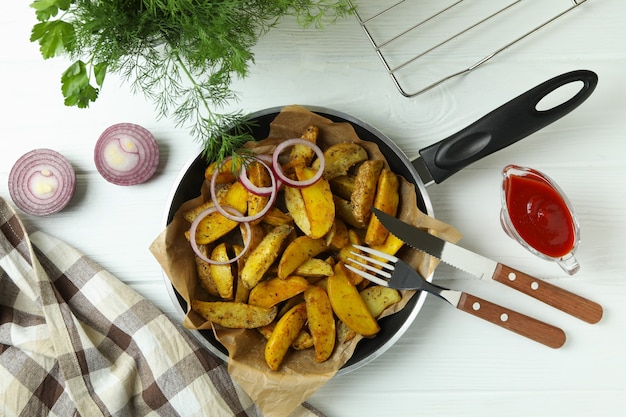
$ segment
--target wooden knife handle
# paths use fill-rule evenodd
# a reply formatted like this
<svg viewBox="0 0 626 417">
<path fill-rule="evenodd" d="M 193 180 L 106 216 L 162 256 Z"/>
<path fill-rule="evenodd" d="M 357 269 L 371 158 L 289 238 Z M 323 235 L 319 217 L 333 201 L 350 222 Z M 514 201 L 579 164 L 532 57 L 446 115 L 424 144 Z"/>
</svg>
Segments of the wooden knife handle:
<svg viewBox="0 0 626 417">
<path fill-rule="evenodd" d="M 543 344 L 552 348 L 560 348 L 566 342 L 566 335 L 562 329 L 506 308 L 464 292 L 461 295 L 457 308 L 468 313 L 535 341 Z"/>
<path fill-rule="evenodd" d="M 502 264 L 498 264 L 494 276 L 494 280 L 535 298 L 560 310 L 591 324 L 597 323 L 602 318 L 603 312 L 603 308 L 599 304 L 542 280 L 531 276 Z"/>
</svg>

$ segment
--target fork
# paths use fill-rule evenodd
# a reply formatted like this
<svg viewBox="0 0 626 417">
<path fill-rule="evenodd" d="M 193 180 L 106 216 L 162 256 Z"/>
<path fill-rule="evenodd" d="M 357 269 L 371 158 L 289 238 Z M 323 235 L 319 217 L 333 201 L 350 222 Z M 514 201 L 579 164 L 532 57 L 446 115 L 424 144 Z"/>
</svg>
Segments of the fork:
<svg viewBox="0 0 626 417">
<path fill-rule="evenodd" d="M 407 263 L 395 256 L 367 247 L 359 245 L 353 245 L 354 248 L 372 256 L 367 256 L 362 253 L 351 251 L 352 257 L 348 257 L 344 264 L 349 270 L 376 284 L 401 290 L 423 290 L 444 300 L 458 309 L 465 312 L 552 348 L 559 348 L 565 343 L 566 335 L 562 329 L 480 298 L 465 292 L 449 289 L 430 282 L 425 279 Z"/>
</svg>

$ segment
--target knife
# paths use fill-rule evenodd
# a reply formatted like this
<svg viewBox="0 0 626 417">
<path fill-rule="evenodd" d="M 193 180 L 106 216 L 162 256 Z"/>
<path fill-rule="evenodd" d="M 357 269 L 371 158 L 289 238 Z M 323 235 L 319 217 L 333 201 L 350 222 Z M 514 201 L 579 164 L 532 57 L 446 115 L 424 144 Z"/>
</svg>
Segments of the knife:
<svg viewBox="0 0 626 417">
<path fill-rule="evenodd" d="M 593 324 L 598 322 L 602 318 L 603 310 L 599 304 L 532 276 L 452 243 L 439 238 L 425 231 L 408 224 L 372 206 L 372 211 L 388 231 L 415 249 L 419 250 L 437 258 L 446 263 L 482 279 L 491 279 L 521 292 L 586 322 Z"/>
</svg>

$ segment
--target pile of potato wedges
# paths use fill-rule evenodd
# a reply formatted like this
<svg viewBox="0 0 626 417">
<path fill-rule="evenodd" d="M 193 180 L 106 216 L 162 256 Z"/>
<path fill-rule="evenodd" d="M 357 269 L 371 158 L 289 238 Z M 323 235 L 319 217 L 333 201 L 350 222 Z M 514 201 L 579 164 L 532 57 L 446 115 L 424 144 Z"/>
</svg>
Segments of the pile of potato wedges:
<svg viewBox="0 0 626 417">
<path fill-rule="evenodd" d="M 247 250 L 237 261 L 229 264 L 209 264 L 196 255 L 197 274 L 200 285 L 206 290 L 207 299 L 191 301 L 191 308 L 214 325 L 230 328 L 255 329 L 266 338 L 265 359 L 270 370 L 278 370 L 290 350 L 313 349 L 315 362 L 324 362 L 331 356 L 337 344 L 346 342 L 358 334 L 367 337 L 374 337 L 380 329 L 377 319 L 387 307 L 400 301 L 401 295 L 396 290 L 372 284 L 344 267 L 344 261 L 354 249 L 353 244 L 364 244 L 391 254 L 396 253 L 404 244 L 385 229 L 371 213 L 371 205 L 394 216 L 399 206 L 399 178 L 379 160 L 370 160 L 364 147 L 352 142 L 344 142 L 324 148 L 323 178 L 306 187 L 298 188 L 283 185 L 273 206 L 264 216 L 244 226 L 215 211 L 203 218 L 196 229 L 195 240 L 203 255 L 215 261 L 226 261 L 241 253 L 244 241 L 249 243 Z M 222 205 L 229 205 L 242 213 L 253 214 L 265 207 L 269 197 L 252 194 L 240 182 L 229 164 L 212 165 L 207 168 L 205 175 L 209 179 L 218 168 L 216 197 Z M 281 159 L 282 172 L 300 181 L 310 178 L 320 169 L 320 161 L 310 147 L 295 144 Z M 267 169 L 253 160 L 246 167 L 249 180 L 258 187 L 269 187 L 272 183 Z M 192 223 L 196 217 L 214 203 L 207 202 L 185 213 L 185 219 Z M 302 134 L 303 139 L 317 143 L 320 129 L 311 125 Z"/>
</svg>

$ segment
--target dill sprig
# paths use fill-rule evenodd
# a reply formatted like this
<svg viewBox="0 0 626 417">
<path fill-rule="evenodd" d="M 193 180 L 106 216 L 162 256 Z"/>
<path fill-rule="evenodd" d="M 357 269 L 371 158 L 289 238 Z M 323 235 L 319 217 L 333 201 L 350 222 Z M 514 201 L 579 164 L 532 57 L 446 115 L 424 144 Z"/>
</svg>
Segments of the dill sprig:
<svg viewBox="0 0 626 417">
<path fill-rule="evenodd" d="M 172 118 L 177 127 L 188 128 L 192 137 L 202 143 L 207 161 L 220 160 L 236 151 L 245 141 L 252 140 L 245 126 L 246 115 L 241 112 L 221 112 L 229 102 L 239 99 L 230 87 L 233 79 L 246 77 L 250 66 L 255 61 L 252 49 L 256 42 L 285 16 L 296 16 L 300 25 L 320 27 L 349 15 L 351 8 L 349 0 L 53 0 L 36 0 L 31 4 L 39 21 L 33 28 L 30 40 L 39 42 L 42 56 L 46 59 L 58 56 L 68 56 L 73 62 L 61 77 L 65 105 L 84 108 L 97 99 L 107 73 L 117 73 L 130 83 L 133 91 L 142 93 L 154 103 L 158 117 Z"/>
</svg>

